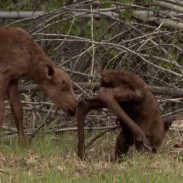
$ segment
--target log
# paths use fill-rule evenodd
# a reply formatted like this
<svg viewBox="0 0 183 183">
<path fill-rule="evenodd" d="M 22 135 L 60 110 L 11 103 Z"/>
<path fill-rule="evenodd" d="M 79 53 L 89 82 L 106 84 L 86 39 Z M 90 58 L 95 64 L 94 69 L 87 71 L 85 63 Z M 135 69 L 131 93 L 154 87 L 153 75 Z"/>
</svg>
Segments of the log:
<svg viewBox="0 0 183 183">
<path fill-rule="evenodd" d="M 178 98 L 183 97 L 183 91 L 178 89 L 165 87 L 149 86 L 150 90 L 154 93 L 152 94 L 158 95 L 169 96 L 173 98 Z M 36 85 L 29 85 L 27 86 L 23 86 L 19 89 L 19 93 L 24 93 L 32 91 L 40 91 L 40 88 Z M 82 82 L 78 82 L 80 83 L 76 83 L 78 84 L 76 85 L 73 85 L 74 90 L 76 90 L 79 88 L 76 86 L 79 85 L 82 89 L 90 89 L 91 87 L 92 86 L 88 84 L 90 83 Z M 100 85 L 99 84 L 98 82 L 97 84 L 96 84 L 92 87 L 94 91 L 98 90 Z"/>
</svg>

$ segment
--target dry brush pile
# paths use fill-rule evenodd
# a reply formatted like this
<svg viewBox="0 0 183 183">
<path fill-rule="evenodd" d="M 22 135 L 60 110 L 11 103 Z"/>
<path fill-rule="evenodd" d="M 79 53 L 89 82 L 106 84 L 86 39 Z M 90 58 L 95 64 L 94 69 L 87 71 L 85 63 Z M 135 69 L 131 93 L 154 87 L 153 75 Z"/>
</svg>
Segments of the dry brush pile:
<svg viewBox="0 0 183 183">
<path fill-rule="evenodd" d="M 171 116 L 172 113 L 177 115 L 176 118 L 182 118 L 183 80 L 183 14 L 182 1 L 175 0 L 149 1 L 145 4 L 142 0 L 135 3 L 120 3 L 117 1 L 87 1 L 89 0 L 71 4 L 46 13 L 40 16 L 13 21 L 9 20 L 4 23 L 5 26 L 21 26 L 31 33 L 33 37 L 43 48 L 50 57 L 61 67 L 68 71 L 71 75 L 75 91 L 77 95 L 92 95 L 94 90 L 98 88 L 98 78 L 100 71 L 106 68 L 111 68 L 115 69 L 120 68 L 132 70 L 141 76 L 148 84 L 157 97 L 160 103 L 160 109 L 164 116 Z M 70 118 L 64 115 L 62 111 L 57 111 L 49 101 L 45 102 L 45 96 L 41 93 L 37 87 L 24 80 L 20 89 L 24 106 L 26 126 L 27 133 L 32 134 L 36 132 L 45 132 L 42 127 L 47 124 L 47 132 L 53 131 L 58 132 L 70 130 L 76 130 L 76 122 L 74 118 Z M 94 129 L 103 129 L 114 124 L 114 116 L 104 111 L 94 113 L 87 118 L 88 122 L 88 130 L 92 125 Z M 10 128 L 7 122 L 4 126 L 5 132 L 12 135 L 16 129 Z M 8 114 L 6 118 L 12 118 Z"/>
</svg>

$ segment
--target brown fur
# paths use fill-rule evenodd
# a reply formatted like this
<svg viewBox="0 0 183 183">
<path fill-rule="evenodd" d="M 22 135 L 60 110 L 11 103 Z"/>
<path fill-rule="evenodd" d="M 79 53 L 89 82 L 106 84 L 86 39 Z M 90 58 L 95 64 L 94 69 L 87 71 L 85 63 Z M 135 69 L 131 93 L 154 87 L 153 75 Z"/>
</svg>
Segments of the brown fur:
<svg viewBox="0 0 183 183">
<path fill-rule="evenodd" d="M 82 158 L 84 155 L 83 143 L 84 145 L 83 132 L 82 130 L 83 126 L 84 116 L 92 109 L 96 109 L 105 107 L 111 109 L 118 115 L 120 124 L 122 129 L 118 136 L 116 141 L 115 152 L 115 157 L 118 158 L 122 154 L 127 153 L 130 146 L 134 144 L 138 150 L 144 148 L 151 151 L 155 152 L 164 139 L 166 130 L 168 129 L 162 119 L 158 110 L 158 104 L 155 98 L 151 92 L 148 88 L 147 84 L 138 76 L 130 71 L 120 70 L 104 70 L 101 74 L 101 87 L 99 90 L 98 97 L 88 100 L 83 100 L 79 101 L 77 110 L 78 128 L 79 141 L 78 146 L 78 155 Z"/>
<path fill-rule="evenodd" d="M 57 106 L 70 113 L 74 114 L 77 103 L 77 100 L 73 91 L 70 78 L 63 70 L 59 68 L 49 59 L 41 48 L 31 37 L 27 32 L 20 28 L 1 28 L 0 31 L 0 127 L 2 127 L 4 116 L 5 111 L 4 102 L 4 97 L 6 93 L 10 101 L 10 104 L 13 115 L 14 116 L 19 136 L 25 139 L 23 129 L 23 115 L 21 103 L 18 93 L 18 83 L 19 79 L 25 76 L 32 80 L 40 86 Z"/>
<path fill-rule="evenodd" d="M 155 98 L 149 89 L 147 85 L 140 77 L 129 71 L 119 70 L 120 71 L 110 70 L 104 70 L 101 75 L 101 85 L 110 88 L 114 88 L 121 87 L 128 91 L 124 100 L 117 100 L 121 107 L 132 120 L 139 125 L 144 132 L 151 146 L 153 151 L 156 151 L 157 147 L 161 144 L 164 138 L 165 134 L 165 125 L 162 119 L 158 110 L 158 104 Z M 128 126 L 121 121 L 122 130 L 119 134 L 117 138 L 115 150 L 115 155 L 118 156 L 121 154 L 127 153 L 130 146 L 135 143 L 136 147 L 138 150 L 142 148 L 141 142 L 137 140 L 132 131 Z M 133 93 L 141 97 L 137 100 L 131 97 Z"/>
</svg>

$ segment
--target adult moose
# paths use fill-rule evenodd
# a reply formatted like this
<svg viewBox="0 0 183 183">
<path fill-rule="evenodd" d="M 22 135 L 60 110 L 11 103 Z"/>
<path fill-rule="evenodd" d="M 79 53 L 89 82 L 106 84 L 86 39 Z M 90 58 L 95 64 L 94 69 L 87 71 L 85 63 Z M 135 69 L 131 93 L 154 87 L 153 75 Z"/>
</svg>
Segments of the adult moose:
<svg viewBox="0 0 183 183">
<path fill-rule="evenodd" d="M 31 37 L 26 31 L 20 28 L 1 28 L 0 31 L 0 129 L 3 123 L 5 112 L 5 107 L 4 100 L 6 93 L 9 99 L 12 113 L 14 117 L 18 132 L 19 137 L 25 141 L 25 136 L 23 130 L 23 111 L 21 103 L 18 92 L 18 83 L 19 79 L 25 76 L 31 79 L 40 86 L 41 89 L 46 92 L 46 93 L 57 106 L 66 111 L 70 114 L 74 116 L 77 104 L 77 100 L 72 88 L 71 83 L 70 77 L 60 68 L 55 65 L 46 55 L 42 49 Z"/>
<path fill-rule="evenodd" d="M 116 141 L 115 150 L 115 159 L 128 152 L 130 145 L 131 147 L 134 143 L 137 150 L 145 149 L 146 150 L 156 152 L 157 149 L 161 144 L 165 136 L 169 124 L 163 121 L 158 110 L 158 104 L 154 96 L 149 89 L 146 83 L 137 75 L 129 71 L 123 70 L 109 70 L 105 69 L 101 74 L 101 87 L 98 92 L 98 96 L 90 99 L 80 99 L 77 109 L 78 133 L 79 140 L 78 145 L 78 156 L 83 159 L 84 153 L 84 119 L 88 112 L 92 109 L 108 108 L 113 110 L 117 114 L 121 130 L 117 137 Z"/>
</svg>

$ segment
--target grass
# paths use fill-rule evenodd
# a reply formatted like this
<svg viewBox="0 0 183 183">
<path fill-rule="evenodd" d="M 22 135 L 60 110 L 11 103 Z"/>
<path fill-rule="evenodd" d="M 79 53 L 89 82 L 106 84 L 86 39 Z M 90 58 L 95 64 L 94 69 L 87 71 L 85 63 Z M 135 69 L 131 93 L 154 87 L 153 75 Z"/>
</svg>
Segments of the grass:
<svg viewBox="0 0 183 183">
<path fill-rule="evenodd" d="M 52 134 L 41 136 L 43 137 L 37 137 L 30 142 L 29 148 L 26 149 L 18 144 L 16 139 L 5 142 L 0 142 L 0 183 L 57 183 L 78 183 L 94 183 L 92 182 L 101 183 L 103 182 L 108 183 L 128 182 L 139 183 L 160 183 L 167 182 L 165 183 L 173 182 L 178 183 L 183 181 L 183 156 L 182 149 L 178 150 L 173 148 L 173 143 L 175 143 L 175 138 L 168 138 L 163 146 L 157 154 L 144 155 L 139 153 L 132 148 L 128 154 L 128 155 L 123 158 L 121 163 L 113 162 L 108 161 L 113 153 L 115 135 L 110 133 L 95 142 L 87 151 L 86 161 L 82 161 L 76 156 L 77 134 L 75 133 L 66 133 L 60 136 Z"/>
</svg>

